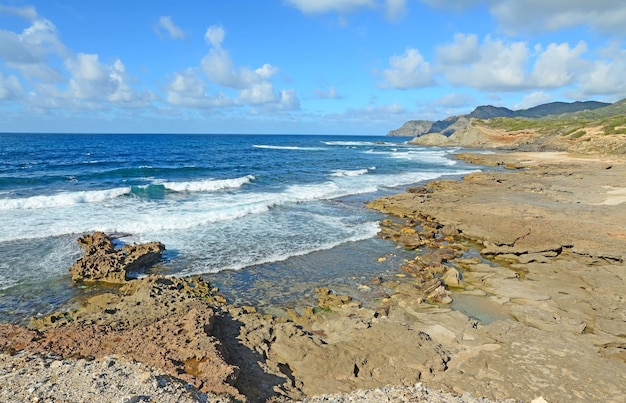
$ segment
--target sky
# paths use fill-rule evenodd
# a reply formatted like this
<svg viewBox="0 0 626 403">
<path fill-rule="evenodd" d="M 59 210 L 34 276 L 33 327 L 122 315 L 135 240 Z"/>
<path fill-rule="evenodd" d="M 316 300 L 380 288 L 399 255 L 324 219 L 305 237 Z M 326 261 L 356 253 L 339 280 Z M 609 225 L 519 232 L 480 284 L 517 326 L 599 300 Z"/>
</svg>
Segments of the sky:
<svg viewBox="0 0 626 403">
<path fill-rule="evenodd" d="M 317 134 L 384 135 L 411 119 L 435 120 L 470 112 L 479 104 L 522 109 L 549 102 L 594 100 L 612 103 L 626 97 L 626 3 L 622 0 L 219 0 L 119 0 L 96 1 L 74 0 L 0 0 L 0 132 L 127 133 Z"/>
</svg>

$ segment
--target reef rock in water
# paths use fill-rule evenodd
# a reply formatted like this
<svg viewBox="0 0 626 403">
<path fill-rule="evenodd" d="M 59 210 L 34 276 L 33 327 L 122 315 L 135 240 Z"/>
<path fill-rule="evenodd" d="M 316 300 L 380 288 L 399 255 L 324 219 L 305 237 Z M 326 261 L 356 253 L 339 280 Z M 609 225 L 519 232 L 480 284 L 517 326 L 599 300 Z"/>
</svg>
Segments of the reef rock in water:
<svg viewBox="0 0 626 403">
<path fill-rule="evenodd" d="M 96 232 L 90 235 L 86 235 L 78 239 L 79 244 L 84 248 L 86 254 L 68 269 L 74 281 L 100 281 L 112 283 L 124 283 L 128 278 L 128 273 L 137 271 L 155 264 L 160 260 L 165 247 L 161 242 L 154 242 L 142 244 L 125 245 L 121 248 L 116 248 L 111 239 L 105 234 L 101 232 Z"/>
</svg>

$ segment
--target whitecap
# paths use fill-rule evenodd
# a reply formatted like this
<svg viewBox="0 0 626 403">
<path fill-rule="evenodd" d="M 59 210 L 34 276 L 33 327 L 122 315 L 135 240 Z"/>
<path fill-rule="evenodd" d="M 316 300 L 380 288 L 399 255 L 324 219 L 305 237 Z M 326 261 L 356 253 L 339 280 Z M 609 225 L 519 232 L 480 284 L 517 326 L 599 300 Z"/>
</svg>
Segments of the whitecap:
<svg viewBox="0 0 626 403">
<path fill-rule="evenodd" d="M 311 151 L 321 151 L 325 150 L 325 148 L 319 147 L 310 147 L 290 146 L 286 146 L 264 145 L 252 145 L 253 148 L 262 149 L 286 150 L 290 150 Z"/>
<path fill-rule="evenodd" d="M 339 170 L 334 170 L 332 174 L 330 174 L 330 176 L 337 177 L 345 177 L 358 176 L 363 175 L 368 173 L 370 171 L 367 169 L 349 170 L 345 170 L 337 169 Z"/>
<path fill-rule="evenodd" d="M 0 210 L 44 209 L 49 208 L 65 207 L 85 203 L 94 203 L 101 202 L 106 200 L 113 199 L 131 192 L 131 187 L 123 187 L 103 190 L 68 192 L 60 193 L 52 195 L 48 195 L 34 196 L 26 198 L 20 198 L 0 199 Z"/>
<path fill-rule="evenodd" d="M 233 189 L 238 188 L 253 181 L 255 177 L 251 175 L 247 175 L 242 177 L 230 179 L 223 179 L 217 180 L 213 179 L 196 181 L 182 182 L 169 182 L 159 183 L 167 189 L 179 192 L 209 192 L 226 189 Z"/>
</svg>

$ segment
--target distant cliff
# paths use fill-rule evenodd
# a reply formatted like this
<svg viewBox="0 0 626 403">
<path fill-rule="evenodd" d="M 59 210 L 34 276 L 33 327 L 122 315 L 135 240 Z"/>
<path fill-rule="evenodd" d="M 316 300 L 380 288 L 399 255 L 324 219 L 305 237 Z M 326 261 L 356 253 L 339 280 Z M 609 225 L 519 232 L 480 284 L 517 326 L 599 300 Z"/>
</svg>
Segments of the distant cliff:
<svg viewBox="0 0 626 403">
<path fill-rule="evenodd" d="M 571 103 L 559 102 L 555 102 L 539 105 L 531 108 L 514 111 L 504 107 L 498 107 L 490 105 L 479 106 L 473 110 L 470 114 L 457 116 L 452 116 L 445 119 L 437 121 L 419 120 L 412 120 L 407 122 L 400 128 L 389 132 L 387 136 L 394 136 L 417 137 L 427 134 L 434 133 L 440 133 L 447 137 L 453 134 L 457 131 L 467 127 L 471 118 L 480 119 L 488 119 L 502 117 L 506 117 L 513 118 L 517 117 L 532 118 L 538 118 L 566 113 L 571 113 L 586 110 L 593 110 L 611 105 L 612 104 L 594 101 L 577 101 Z"/>
<path fill-rule="evenodd" d="M 416 137 L 429 132 L 434 122 L 426 120 L 411 120 L 403 124 L 399 129 L 393 130 L 388 133 L 388 137 L 389 136 Z"/>
<path fill-rule="evenodd" d="M 514 149 L 525 151 L 567 151 L 583 154 L 626 155 L 626 99 L 594 109 L 580 109 L 582 103 L 576 103 L 574 112 L 564 113 L 546 114 L 546 111 L 562 111 L 563 104 L 550 104 L 547 108 L 542 106 L 523 111 L 527 115 L 540 117 L 502 117 L 497 115 L 507 111 L 489 106 L 477 108 L 480 118 L 471 118 L 464 128 L 459 129 L 448 135 L 455 127 L 462 126 L 465 118 L 461 117 L 452 125 L 448 126 L 443 133 L 437 132 L 429 133 L 414 137 L 409 143 L 424 146 L 448 146 L 474 148 Z M 590 104 L 592 108 L 598 104 Z"/>
</svg>

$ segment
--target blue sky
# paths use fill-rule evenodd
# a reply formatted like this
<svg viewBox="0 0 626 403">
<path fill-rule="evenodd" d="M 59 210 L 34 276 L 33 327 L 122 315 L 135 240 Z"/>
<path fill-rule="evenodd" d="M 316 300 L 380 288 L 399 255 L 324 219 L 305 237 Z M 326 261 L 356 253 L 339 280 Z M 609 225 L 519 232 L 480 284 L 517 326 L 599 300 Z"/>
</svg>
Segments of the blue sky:
<svg viewBox="0 0 626 403">
<path fill-rule="evenodd" d="M 410 119 L 438 119 L 471 112 L 475 106 L 488 104 L 518 109 L 554 101 L 597 100 L 611 102 L 626 98 L 626 3 L 621 0 L 271 0 L 106 1 L 62 0 L 29 1 L 0 0 L 0 132 L 114 132 L 336 134 L 383 135 Z"/>
</svg>

